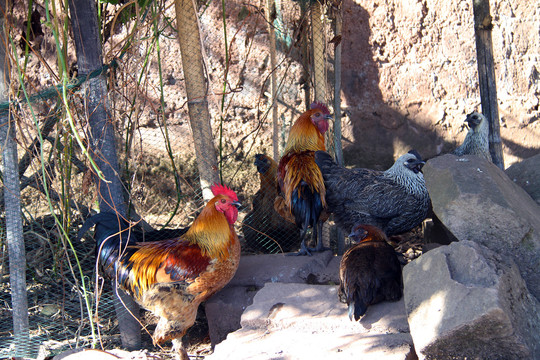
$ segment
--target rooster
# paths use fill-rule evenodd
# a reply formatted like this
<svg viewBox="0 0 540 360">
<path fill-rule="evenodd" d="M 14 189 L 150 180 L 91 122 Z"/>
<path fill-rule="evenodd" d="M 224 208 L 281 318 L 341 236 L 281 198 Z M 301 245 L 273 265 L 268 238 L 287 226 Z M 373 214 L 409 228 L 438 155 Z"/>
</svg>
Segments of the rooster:
<svg viewBox="0 0 540 360">
<path fill-rule="evenodd" d="M 259 174 L 260 180 L 260 188 L 255 195 L 253 199 L 253 209 L 246 215 L 242 224 L 242 228 L 246 244 L 254 250 L 261 251 L 267 253 L 286 252 L 291 251 L 293 247 L 298 246 L 299 238 L 300 234 L 298 228 L 292 223 L 284 222 L 282 218 L 274 209 L 275 200 L 278 195 L 277 174 L 277 162 L 271 158 L 263 154 L 256 154 L 254 163 Z"/>
<path fill-rule="evenodd" d="M 491 162 L 492 158 L 489 149 L 489 125 L 485 116 L 477 112 L 473 112 L 467 116 L 465 122 L 469 125 L 469 130 L 462 144 L 452 152 L 457 156 L 470 155 L 475 155 L 483 158 Z"/>
<path fill-rule="evenodd" d="M 318 150 L 326 150 L 324 134 L 328 129 L 331 116 L 326 106 L 318 102 L 314 102 L 309 109 L 298 118 L 291 128 L 285 149 L 278 166 L 278 181 L 284 204 L 289 214 L 293 216 L 296 226 L 300 229 L 301 249 L 296 255 L 311 255 L 311 251 L 320 251 L 324 250 L 322 242 L 322 221 L 321 217 L 326 207 L 325 193 L 326 191 L 322 173 L 315 163 L 314 152 Z M 313 230 L 313 237 L 317 239 L 316 249 L 308 249 L 305 244 L 306 233 L 311 226 Z M 276 211 L 280 211 L 276 205 Z M 283 215 L 287 218 L 288 214 Z"/>
<path fill-rule="evenodd" d="M 340 300 L 348 305 L 348 315 L 351 321 L 360 319 L 365 313 L 368 306 L 384 301 L 397 301 L 402 297 L 403 289 L 401 265 L 393 248 L 387 242 L 387 238 L 380 228 L 370 225 L 355 225 L 348 238 L 358 243 L 346 251 L 341 260 L 339 269 L 340 283 L 338 294 Z"/>
<path fill-rule="evenodd" d="M 118 221 L 115 215 L 107 221 L 107 217 L 89 221 L 96 224 L 94 236 L 97 242 L 99 259 L 102 271 L 109 277 L 116 280 L 119 286 L 125 290 L 142 306 L 160 318 L 153 335 L 154 344 L 160 344 L 171 339 L 182 360 L 188 359 L 187 353 L 182 344 L 182 338 L 188 329 L 194 324 L 199 305 L 226 285 L 232 278 L 238 268 L 241 248 L 234 226 L 237 219 L 239 202 L 236 193 L 225 186 L 216 184 L 211 188 L 214 196 L 207 204 L 189 228 L 181 236 L 159 241 L 137 242 L 137 236 L 131 236 L 124 220 Z M 89 227 L 85 223 L 81 231 Z"/>
<path fill-rule="evenodd" d="M 323 151 L 316 151 L 315 160 L 322 172 L 326 186 L 326 198 L 328 206 L 328 212 L 333 213 L 336 224 L 346 232 L 356 224 L 370 224 L 381 228 L 387 236 L 396 235 L 409 231 L 421 223 L 429 214 L 431 203 L 423 175 L 420 171 L 425 162 L 414 149 L 397 159 L 393 166 L 384 172 L 362 168 L 348 169 L 337 165 L 329 154 Z"/>
</svg>

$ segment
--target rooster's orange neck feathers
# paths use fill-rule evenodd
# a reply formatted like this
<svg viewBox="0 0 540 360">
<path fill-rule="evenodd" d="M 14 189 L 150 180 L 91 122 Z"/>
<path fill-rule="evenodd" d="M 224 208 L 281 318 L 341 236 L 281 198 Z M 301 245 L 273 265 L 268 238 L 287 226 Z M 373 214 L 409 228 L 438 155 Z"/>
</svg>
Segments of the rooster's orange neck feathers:
<svg viewBox="0 0 540 360">
<path fill-rule="evenodd" d="M 326 150 L 324 136 L 311 121 L 311 115 L 319 110 L 316 109 L 312 109 L 302 114 L 291 128 L 285 150 L 285 153 L 294 152 Z"/>
<path fill-rule="evenodd" d="M 190 243 L 199 245 L 204 255 L 222 260 L 229 255 L 229 249 L 232 243 L 237 240 L 237 236 L 234 230 L 233 225 L 229 224 L 224 214 L 218 211 L 215 206 L 215 203 L 220 200 L 220 197 L 215 197 L 207 204 L 203 210 L 195 220 L 184 236 Z"/>
</svg>

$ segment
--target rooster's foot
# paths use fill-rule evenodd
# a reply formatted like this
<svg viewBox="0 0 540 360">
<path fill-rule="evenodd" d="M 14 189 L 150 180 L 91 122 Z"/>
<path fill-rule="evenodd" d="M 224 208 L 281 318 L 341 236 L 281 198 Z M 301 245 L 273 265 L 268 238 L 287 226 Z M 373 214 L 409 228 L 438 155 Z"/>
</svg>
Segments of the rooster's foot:
<svg viewBox="0 0 540 360">
<path fill-rule="evenodd" d="M 179 339 L 173 339 L 172 341 L 173 345 L 173 349 L 176 353 L 175 359 L 179 360 L 189 360 L 189 356 L 186 350 L 183 345 L 181 338 Z"/>
<path fill-rule="evenodd" d="M 331 248 L 322 246 L 317 246 L 314 248 L 308 248 L 308 251 L 313 252 L 322 252 L 331 250 Z"/>
<path fill-rule="evenodd" d="M 312 256 L 310 249 L 306 247 L 306 246 L 302 241 L 301 245 L 301 249 L 298 252 L 294 253 L 287 253 L 286 256 Z"/>
</svg>

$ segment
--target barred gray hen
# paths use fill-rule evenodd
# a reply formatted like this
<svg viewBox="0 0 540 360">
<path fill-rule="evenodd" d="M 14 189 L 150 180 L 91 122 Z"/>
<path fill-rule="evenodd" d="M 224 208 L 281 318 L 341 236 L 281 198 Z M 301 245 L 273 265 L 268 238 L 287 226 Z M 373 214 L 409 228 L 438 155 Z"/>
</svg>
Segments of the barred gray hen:
<svg viewBox="0 0 540 360">
<path fill-rule="evenodd" d="M 489 125 L 486 117 L 478 112 L 473 112 L 468 114 L 465 121 L 469 125 L 469 130 L 462 144 L 454 150 L 453 154 L 460 156 L 465 155 L 475 155 L 483 158 L 491 162 L 492 160 L 489 150 Z"/>
<path fill-rule="evenodd" d="M 387 243 L 387 236 L 376 226 L 360 224 L 353 227 L 349 238 L 358 243 L 343 254 L 340 264 L 340 284 L 338 292 L 338 296 L 341 302 L 347 303 L 349 319 L 359 320 L 365 313 L 368 306 L 384 301 L 397 301 L 402 297 L 403 289 L 401 265 L 392 246 Z"/>
<path fill-rule="evenodd" d="M 348 169 L 337 165 L 329 154 L 323 151 L 316 151 L 315 160 L 323 175 L 326 187 L 328 211 L 334 214 L 334 220 L 344 231 L 348 231 L 356 224 L 370 224 L 381 228 L 388 236 L 401 234 L 412 229 L 421 223 L 428 215 L 431 204 L 429 195 L 420 169 L 425 163 L 414 149 L 397 159 L 393 166 L 384 172 L 362 168 Z"/>
</svg>

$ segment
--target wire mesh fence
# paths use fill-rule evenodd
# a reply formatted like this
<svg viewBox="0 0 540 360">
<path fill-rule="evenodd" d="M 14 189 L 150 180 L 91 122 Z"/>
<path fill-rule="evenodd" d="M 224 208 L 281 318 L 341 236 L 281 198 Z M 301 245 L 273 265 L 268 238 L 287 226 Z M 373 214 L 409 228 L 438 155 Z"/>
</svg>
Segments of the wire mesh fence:
<svg viewBox="0 0 540 360">
<path fill-rule="evenodd" d="M 195 17 L 186 17 L 177 25 L 174 1 L 158 1 L 100 1 L 98 7 L 103 43 L 103 61 L 107 66 L 108 104 L 114 126 L 120 173 L 130 219 L 142 230 L 183 228 L 192 222 L 205 203 L 204 188 L 214 178 L 228 185 L 237 192 L 243 205 L 236 228 L 245 254 L 296 251 L 300 242 L 298 228 L 280 218 L 273 208 L 277 180 L 258 171 L 257 161 L 278 161 L 291 125 L 314 99 L 333 105 L 334 47 L 330 41 L 335 35 L 330 9 L 337 5 L 307 1 L 239 1 L 209 2 L 177 1 L 186 10 L 196 4 Z M 95 244 L 90 233 L 78 241 L 77 230 L 88 216 L 99 211 L 98 190 L 92 175 L 96 170 L 87 152 L 89 126 L 85 111 L 86 101 L 77 88 L 77 61 L 69 25 L 67 2 L 45 0 L 14 3 L 8 18 L 8 52 L 11 64 L 10 110 L 16 127 L 24 241 L 26 258 L 26 274 L 30 338 L 24 342 L 14 339 L 5 219 L 2 215 L 0 305 L 0 357 L 45 357 L 69 348 L 87 346 L 113 347 L 120 344 L 111 286 L 96 273 Z M 199 29 L 199 42 L 183 37 L 180 25 Z M 149 347 L 153 344 L 149 334 L 155 321 L 149 314 L 144 320 L 149 326 L 143 333 L 143 343 Z M 200 141 L 210 141 L 214 146 L 201 152 Z M 334 152 L 331 130 L 326 141 L 328 150 Z M 270 46 L 269 34 L 275 34 L 275 46 Z M 327 245 L 330 230 L 326 228 Z"/>
</svg>

